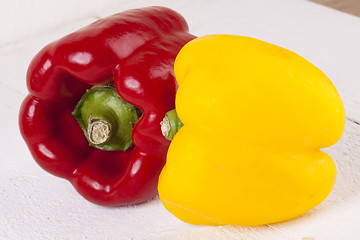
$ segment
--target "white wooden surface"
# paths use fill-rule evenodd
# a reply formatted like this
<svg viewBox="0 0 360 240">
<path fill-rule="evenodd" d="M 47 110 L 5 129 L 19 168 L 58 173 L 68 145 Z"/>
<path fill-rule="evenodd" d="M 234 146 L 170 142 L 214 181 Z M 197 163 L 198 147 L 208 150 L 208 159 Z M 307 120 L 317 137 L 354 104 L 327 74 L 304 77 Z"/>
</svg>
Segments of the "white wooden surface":
<svg viewBox="0 0 360 240">
<path fill-rule="evenodd" d="M 238 0 L 220 1 L 214 0 L 184 1 L 166 1 L 140 0 L 119 3 L 110 9 L 45 33 L 19 42 L 0 47 L 0 83 L 1 109 L 0 126 L 1 130 L 0 147 L 0 239 L 172 239 L 243 239 L 276 240 L 289 239 L 300 240 L 308 236 L 316 240 L 324 239 L 337 240 L 360 240 L 360 19 L 304 0 Z M 106 208 L 93 205 L 81 198 L 67 181 L 55 177 L 41 170 L 32 159 L 19 133 L 17 119 L 18 112 L 22 99 L 26 96 L 25 75 L 27 67 L 32 57 L 46 44 L 95 20 L 97 15 L 104 16 L 130 8 L 142 7 L 149 5 L 162 5 L 170 7 L 184 15 L 188 22 L 192 33 L 199 36 L 212 33 L 224 33 L 251 36 L 292 50 L 303 56 L 317 66 L 330 77 L 341 95 L 346 109 L 347 118 L 345 131 L 341 140 L 335 145 L 325 150 L 336 162 L 338 169 L 337 181 L 332 193 L 322 204 L 297 219 L 282 223 L 257 227 L 225 226 L 218 227 L 189 225 L 180 221 L 165 210 L 158 198 L 143 204 L 128 207 Z"/>
<path fill-rule="evenodd" d="M 62 25 L 69 24 L 75 20 L 79 20 L 87 17 L 96 16 L 98 12 L 100 12 L 116 3 L 126 2 L 126 0 L 75 0 L 33 0 L 29 1 L 23 0 L 14 0 L 8 1 L 4 0 L 0 0 L 0 30 L 1 34 L 0 41 L 0 45 L 21 41 L 28 37 L 31 37 L 39 33 L 50 30 Z"/>
</svg>

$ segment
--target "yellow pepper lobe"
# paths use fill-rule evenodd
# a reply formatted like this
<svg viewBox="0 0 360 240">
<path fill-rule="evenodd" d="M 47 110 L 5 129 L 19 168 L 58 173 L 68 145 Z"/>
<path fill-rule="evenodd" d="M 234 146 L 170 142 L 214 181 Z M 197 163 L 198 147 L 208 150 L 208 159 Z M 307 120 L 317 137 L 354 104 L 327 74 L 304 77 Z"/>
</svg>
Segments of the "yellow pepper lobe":
<svg viewBox="0 0 360 240">
<path fill-rule="evenodd" d="M 195 224 L 226 225 L 260 225 L 283 221 L 299 216 L 318 205 L 328 196 L 335 182 L 336 168 L 332 159 L 319 149 L 334 145 L 340 138 L 344 129 L 345 111 L 339 95 L 330 80 L 316 67 L 300 56 L 288 50 L 262 41 L 247 37 L 226 35 L 211 35 L 195 39 L 183 47 L 175 62 L 175 73 L 179 86 L 176 98 L 176 110 L 180 119 L 184 125 L 175 136 L 168 151 L 167 162 L 160 176 L 158 189 L 161 201 L 168 210 L 183 221 Z"/>
</svg>

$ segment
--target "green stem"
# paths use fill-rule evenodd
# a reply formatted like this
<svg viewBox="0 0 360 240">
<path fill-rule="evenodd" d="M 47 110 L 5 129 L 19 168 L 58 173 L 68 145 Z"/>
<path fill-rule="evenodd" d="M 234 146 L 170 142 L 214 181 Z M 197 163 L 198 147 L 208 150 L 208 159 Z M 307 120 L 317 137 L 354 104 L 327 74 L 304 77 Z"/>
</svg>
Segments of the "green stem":
<svg viewBox="0 0 360 240">
<path fill-rule="evenodd" d="M 105 143 L 110 139 L 111 135 L 112 126 L 109 122 L 102 120 L 104 119 L 91 118 L 91 114 L 89 117 L 87 130 L 87 134 L 89 142 L 94 145 L 101 145 Z"/>
<path fill-rule="evenodd" d="M 161 124 L 161 127 L 162 133 L 166 139 L 171 140 L 173 139 L 175 135 L 180 129 L 183 125 L 177 114 L 175 109 L 174 109 L 167 112 L 163 120 L 160 124 Z"/>
<path fill-rule="evenodd" d="M 132 140 L 131 135 L 134 123 L 136 123 L 138 119 L 137 109 L 132 105 L 122 100 L 113 87 L 104 86 L 89 88 L 80 100 L 72 113 L 78 122 L 89 142 L 89 145 L 103 150 L 107 150 L 111 151 L 116 150 L 126 151 L 132 144 Z"/>
</svg>

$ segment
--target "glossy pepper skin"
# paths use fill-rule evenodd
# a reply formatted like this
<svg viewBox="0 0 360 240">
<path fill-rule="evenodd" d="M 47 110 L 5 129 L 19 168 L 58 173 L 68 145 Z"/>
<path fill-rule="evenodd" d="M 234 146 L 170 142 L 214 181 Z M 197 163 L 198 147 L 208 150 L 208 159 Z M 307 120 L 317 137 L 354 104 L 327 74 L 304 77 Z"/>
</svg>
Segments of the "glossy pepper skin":
<svg viewBox="0 0 360 240">
<path fill-rule="evenodd" d="M 173 62 L 178 52 L 185 43 L 194 38 L 188 31 L 188 26 L 183 17 L 174 11 L 163 7 L 149 7 L 122 12 L 97 21 L 44 47 L 32 60 L 27 73 L 27 84 L 29 92 L 20 109 L 19 122 L 21 133 L 35 161 L 44 169 L 50 173 L 70 181 L 78 192 L 86 199 L 98 205 L 113 206 L 133 204 L 145 201 L 157 194 L 158 176 L 164 164 L 169 142 L 162 137 L 159 124 L 166 112 L 174 107 L 176 87 L 173 71 Z M 113 81 L 122 99 L 140 109 L 143 113 L 132 131 L 133 146 L 126 151 L 103 151 L 90 146 L 83 132 L 75 119 L 71 114 L 82 95 L 95 84 L 106 84 Z"/>
<path fill-rule="evenodd" d="M 296 217 L 315 207 L 327 197 L 335 182 L 336 168 L 332 159 L 320 149 L 330 146 L 339 140 L 343 132 L 345 117 L 344 108 L 338 92 L 328 78 L 316 67 L 300 56 L 290 51 L 268 43 L 248 37 L 225 35 L 210 35 L 193 40 L 183 47 L 175 61 L 175 74 L 179 86 L 176 98 L 176 110 L 180 119 L 184 125 L 175 135 L 169 148 L 166 164 L 161 173 L 158 186 L 160 199 L 168 210 L 183 221 L 196 224 L 222 225 L 226 224 L 241 225 L 260 225 L 283 221 Z"/>
</svg>

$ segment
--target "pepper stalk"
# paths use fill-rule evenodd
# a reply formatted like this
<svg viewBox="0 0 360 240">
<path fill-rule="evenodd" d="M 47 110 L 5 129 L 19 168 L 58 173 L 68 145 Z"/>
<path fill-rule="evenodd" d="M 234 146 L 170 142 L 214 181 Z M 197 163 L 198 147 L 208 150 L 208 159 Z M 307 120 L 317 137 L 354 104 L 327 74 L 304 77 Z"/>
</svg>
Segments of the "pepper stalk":
<svg viewBox="0 0 360 240">
<path fill-rule="evenodd" d="M 176 112 L 176 108 L 172 110 L 168 111 L 160 124 L 161 126 L 161 130 L 164 137 L 168 140 L 172 140 L 177 132 L 178 132 L 183 125 L 184 125 L 179 118 Z"/>
<path fill-rule="evenodd" d="M 89 142 L 89 145 L 104 150 L 114 151 L 118 150 L 125 151 L 132 145 L 132 130 L 139 117 L 137 108 L 121 99 L 113 86 L 109 85 L 99 85 L 87 90 L 76 106 L 72 114 L 78 122 Z"/>
</svg>

